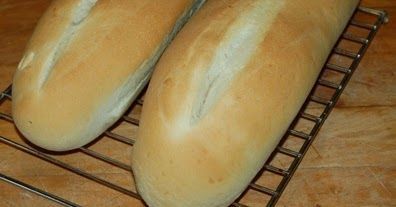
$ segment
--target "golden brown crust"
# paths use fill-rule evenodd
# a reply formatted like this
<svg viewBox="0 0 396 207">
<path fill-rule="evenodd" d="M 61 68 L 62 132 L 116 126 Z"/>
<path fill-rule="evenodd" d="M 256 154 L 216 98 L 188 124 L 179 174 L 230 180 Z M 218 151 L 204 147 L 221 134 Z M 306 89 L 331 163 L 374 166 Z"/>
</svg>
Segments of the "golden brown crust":
<svg viewBox="0 0 396 207">
<path fill-rule="evenodd" d="M 306 0 L 280 1 L 260 0 L 262 1 L 244 0 L 219 1 L 213 0 L 207 2 L 199 12 L 191 19 L 164 53 L 157 66 L 145 98 L 138 138 L 133 150 L 132 165 L 139 192 L 150 206 L 227 206 L 242 192 L 272 151 L 304 101 L 331 49 L 359 1 L 329 0 L 310 1 Z"/>
<path fill-rule="evenodd" d="M 49 8 L 40 21 L 32 37 L 14 78 L 13 93 L 13 115 L 18 129 L 32 142 L 44 148 L 51 150 L 67 150 L 79 147 L 86 144 L 99 135 L 120 117 L 132 100 L 136 96 L 150 76 L 151 68 L 161 54 L 171 38 L 186 20 L 191 12 L 202 0 L 176 0 L 172 1 L 158 0 L 151 1 L 129 0 L 112 1 L 108 0 L 60 0 L 54 2 Z"/>
</svg>

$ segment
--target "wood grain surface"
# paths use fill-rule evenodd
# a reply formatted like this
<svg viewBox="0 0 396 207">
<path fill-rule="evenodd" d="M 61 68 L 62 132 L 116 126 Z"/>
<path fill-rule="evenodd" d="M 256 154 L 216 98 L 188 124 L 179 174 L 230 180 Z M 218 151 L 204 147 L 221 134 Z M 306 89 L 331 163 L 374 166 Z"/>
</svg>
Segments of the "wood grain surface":
<svg viewBox="0 0 396 207">
<path fill-rule="evenodd" d="M 390 16 L 390 22 L 382 27 L 347 87 L 335 109 L 327 120 L 280 200 L 277 206 L 396 206 L 396 69 L 396 22 L 393 17 L 396 13 L 396 0 L 363 0 L 362 5 L 387 11 Z M 0 144 L 0 172 L 55 194 L 84 206 L 144 206 L 139 201 L 79 176 L 1 143 Z M 12 81 L 12 76 L 37 21 L 49 4 L 50 0 L 0 0 L 0 91 L 4 90 Z M 97 176 L 134 191 L 132 177 L 129 172 L 96 160 L 80 152 L 52 154 L 58 159 L 85 170 Z M 4 182 L 0 182 L 0 206 L 58 206 L 52 202 Z M 124 144 L 103 136 L 88 147 L 128 164 L 130 147 Z M 25 139 L 18 133 L 12 123 L 0 119 L 0 135 L 22 144 L 29 145 Z M 261 203 L 268 199 L 255 192 L 250 192 L 241 200 L 252 206 L 264 206 Z M 113 131 L 129 137 L 135 137 L 137 128 L 122 122 Z M 9 114 L 11 110 L 9 100 L 0 104 L 0 112 Z M 257 181 L 272 184 L 276 183 L 276 178 L 269 175 Z M 138 108 L 131 112 L 135 116 L 140 113 Z M 287 165 L 282 160 L 277 165 Z"/>
</svg>

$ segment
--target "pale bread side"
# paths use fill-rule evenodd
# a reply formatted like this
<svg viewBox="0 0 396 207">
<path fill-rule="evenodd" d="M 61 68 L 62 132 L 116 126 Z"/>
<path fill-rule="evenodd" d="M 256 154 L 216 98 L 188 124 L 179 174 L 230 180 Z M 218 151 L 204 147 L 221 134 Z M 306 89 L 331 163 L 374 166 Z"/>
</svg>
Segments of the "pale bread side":
<svg viewBox="0 0 396 207">
<path fill-rule="evenodd" d="M 137 141 L 132 151 L 132 167 L 139 192 L 150 207 L 171 206 L 207 207 L 228 206 L 239 196 L 259 170 L 274 148 L 303 103 L 330 51 L 357 5 L 357 0 L 346 1 L 342 0 L 235 0 L 223 1 L 209 0 L 193 18 L 189 21 L 163 55 L 157 65 L 145 98 Z"/>
</svg>

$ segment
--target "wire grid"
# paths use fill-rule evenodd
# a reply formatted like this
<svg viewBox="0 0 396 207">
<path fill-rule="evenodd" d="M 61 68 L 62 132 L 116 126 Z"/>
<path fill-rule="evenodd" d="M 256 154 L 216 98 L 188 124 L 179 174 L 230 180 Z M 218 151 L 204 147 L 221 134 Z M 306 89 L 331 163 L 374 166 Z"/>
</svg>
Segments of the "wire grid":
<svg viewBox="0 0 396 207">
<path fill-rule="evenodd" d="M 244 200 L 249 191 L 253 191 L 267 197 L 266 199 L 267 203 L 262 203 L 263 206 L 274 206 L 277 202 L 285 189 L 324 122 L 331 112 L 374 37 L 381 25 L 388 21 L 386 12 L 363 7 L 359 7 L 349 22 L 347 27 L 342 35 L 324 67 L 315 85 L 296 118 L 294 120 L 276 148 L 255 178 L 237 201 L 230 206 L 237 207 L 245 207 L 249 206 Z M 80 168 L 71 165 L 56 158 L 51 154 L 28 145 L 18 143 L 0 134 L 0 141 L 8 146 L 41 159 L 97 183 L 129 196 L 133 199 L 141 199 L 137 193 L 114 183 L 110 180 L 103 179 Z M 34 186 L 11 177 L 0 172 L 0 180 L 36 194 L 64 206 L 80 206 L 74 202 L 58 196 Z M 92 150 L 86 146 L 76 150 L 96 159 L 110 164 L 127 171 L 131 171 L 131 166 L 113 158 Z M 132 147 L 135 141 L 134 138 L 124 136 L 113 132 L 110 130 L 104 133 L 106 137 L 123 143 Z M 270 187 L 259 183 L 264 174 L 269 174 L 272 176 L 277 176 L 277 184 Z M 4 92 L 0 94 L 0 107 L 6 100 L 11 101 L 11 85 Z M 123 121 L 135 126 L 139 126 L 139 120 L 127 114 L 120 119 Z M 289 160 L 287 166 L 278 167 L 274 162 L 280 155 L 288 157 Z M 297 148 L 291 149 L 288 145 L 288 140 L 297 138 L 303 141 Z M 351 42 L 360 45 L 353 51 L 343 48 L 344 42 Z M 0 112 L 0 121 L 14 122 L 10 114 Z M 371 22 L 364 22 L 355 18 L 361 14 L 371 16 Z M 134 102 L 132 108 L 143 103 L 143 99 L 139 98 Z M 303 127 L 299 126 L 301 122 L 310 122 Z"/>
</svg>

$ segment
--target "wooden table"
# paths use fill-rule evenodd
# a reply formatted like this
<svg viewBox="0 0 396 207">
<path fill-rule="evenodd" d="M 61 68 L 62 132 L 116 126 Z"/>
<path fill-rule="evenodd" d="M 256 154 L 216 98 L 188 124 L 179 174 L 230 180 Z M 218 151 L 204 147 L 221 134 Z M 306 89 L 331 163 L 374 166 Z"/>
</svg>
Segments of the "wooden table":
<svg viewBox="0 0 396 207">
<path fill-rule="evenodd" d="M 277 206 L 396 206 L 396 68 L 396 23 L 392 17 L 396 15 L 396 0 L 363 0 L 362 4 L 369 7 L 387 10 L 390 15 L 390 22 L 381 29 L 337 105 L 325 124 L 280 200 Z M 86 206 L 143 206 L 140 202 L 106 188 L 21 152 L 4 144 L 0 144 L 0 172 L 11 176 Z M 38 19 L 50 2 L 49 0 L 0 0 L 0 91 L 4 90 L 12 81 L 12 75 L 21 57 L 26 44 Z M 64 154 L 54 155 L 58 158 L 74 165 L 84 167 L 89 172 L 104 178 L 113 180 L 118 184 L 133 189 L 131 176 L 128 172 L 100 163 L 91 163 L 92 158 L 79 152 L 72 154 Z M 55 204 L 30 193 L 0 181 L 0 206 L 54 206 Z M 129 151 L 126 146 L 109 139 L 102 138 L 90 148 L 118 158 L 126 163 Z M 0 134 L 21 143 L 25 142 L 10 123 L 0 120 Z M 122 124 L 118 129 L 118 133 L 135 132 L 134 128 Z M 0 112 L 10 112 L 10 102 L 0 104 Z M 249 203 L 258 204 L 260 199 L 251 195 Z"/>
</svg>

